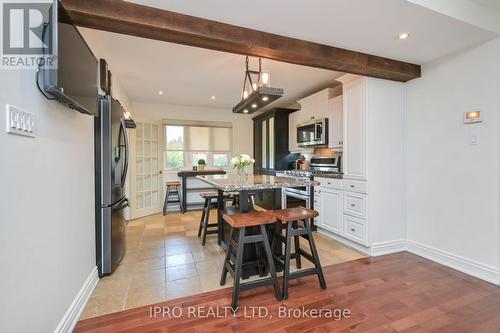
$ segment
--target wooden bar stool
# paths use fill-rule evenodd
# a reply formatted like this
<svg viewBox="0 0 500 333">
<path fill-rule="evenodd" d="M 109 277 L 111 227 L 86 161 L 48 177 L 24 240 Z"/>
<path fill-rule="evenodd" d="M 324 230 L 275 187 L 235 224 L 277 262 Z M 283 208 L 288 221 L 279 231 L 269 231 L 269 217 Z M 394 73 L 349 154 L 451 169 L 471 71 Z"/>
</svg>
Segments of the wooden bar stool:
<svg viewBox="0 0 500 333">
<path fill-rule="evenodd" d="M 217 208 L 217 201 L 213 202 L 213 200 L 217 200 L 218 192 L 204 192 L 199 195 L 205 200 L 199 227 L 198 236 L 199 237 L 201 236 L 203 231 L 202 245 L 204 246 L 206 242 L 206 236 L 209 234 L 218 234 L 218 223 L 209 223 L 210 210 L 213 208 Z M 230 194 L 224 194 L 224 207 L 225 205 L 225 201 L 230 198 Z M 208 228 L 217 228 L 214 230 L 208 230 Z"/>
<path fill-rule="evenodd" d="M 237 192 L 232 192 L 232 206 L 234 207 L 238 207 L 239 205 L 240 198 L 239 197 L 239 193 Z M 252 208 L 255 206 L 255 195 L 257 194 L 252 192 L 248 194 L 249 205 L 251 209 Z"/>
<path fill-rule="evenodd" d="M 284 256 L 274 256 L 284 267 L 283 278 L 283 299 L 288 299 L 288 285 L 290 280 L 310 275 L 317 275 L 322 289 L 326 289 L 326 283 L 321 266 L 319 256 L 315 244 L 309 220 L 320 215 L 316 211 L 301 207 L 290 208 L 271 212 L 277 219 L 286 225 L 286 237 L 281 234 L 282 226 L 276 227 L 276 233 L 271 246 L 273 249 L 277 246 L 281 246 L 281 243 L 285 243 L 285 252 Z M 290 262 L 293 257 L 296 261 L 297 268 L 301 269 L 301 256 L 314 264 L 314 268 L 300 270 L 295 272 L 290 272 Z M 306 252 L 300 245 L 300 237 L 307 239 L 310 247 L 311 253 Z M 291 251 L 291 247 L 293 237 L 295 250 L 293 254 Z"/>
<path fill-rule="evenodd" d="M 233 215 L 224 215 L 223 218 L 231 227 L 229 237 L 229 243 L 222 271 L 220 283 L 221 287 L 225 284 L 228 271 L 234 279 L 231 308 L 236 311 L 240 291 L 272 284 L 273 285 L 277 300 L 281 300 L 282 295 L 280 289 L 273 258 L 267 234 L 266 225 L 275 223 L 276 219 L 269 212 L 256 211 L 252 211 L 248 213 L 237 213 Z M 256 281 L 241 283 L 244 247 L 249 244 L 256 244 L 263 243 L 267 261 L 267 266 L 272 277 L 262 278 Z M 247 234 L 247 227 L 257 227 L 257 233 Z M 235 254 L 234 264 L 231 264 L 233 250 Z M 239 233 L 237 240 L 233 239 L 233 234 Z"/>
<path fill-rule="evenodd" d="M 181 213 L 183 210 L 180 192 L 180 188 L 181 184 L 180 181 L 168 181 L 170 182 L 166 182 L 166 191 L 164 203 L 163 208 L 163 215 L 166 215 L 169 203 L 170 204 L 179 204 L 180 209 Z M 174 198 L 173 200 L 169 200 L 170 196 L 173 196 Z"/>
</svg>

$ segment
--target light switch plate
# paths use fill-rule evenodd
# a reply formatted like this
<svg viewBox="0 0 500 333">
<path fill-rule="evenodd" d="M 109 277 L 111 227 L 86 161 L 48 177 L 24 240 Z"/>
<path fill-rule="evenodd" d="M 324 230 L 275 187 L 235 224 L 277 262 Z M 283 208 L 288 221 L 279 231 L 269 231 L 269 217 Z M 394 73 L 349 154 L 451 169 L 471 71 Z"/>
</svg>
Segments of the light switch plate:
<svg viewBox="0 0 500 333">
<path fill-rule="evenodd" d="M 30 113 L 12 105 L 6 104 L 6 127 L 7 133 L 20 135 L 30 137 L 35 137 L 36 119 L 34 114 Z"/>
</svg>

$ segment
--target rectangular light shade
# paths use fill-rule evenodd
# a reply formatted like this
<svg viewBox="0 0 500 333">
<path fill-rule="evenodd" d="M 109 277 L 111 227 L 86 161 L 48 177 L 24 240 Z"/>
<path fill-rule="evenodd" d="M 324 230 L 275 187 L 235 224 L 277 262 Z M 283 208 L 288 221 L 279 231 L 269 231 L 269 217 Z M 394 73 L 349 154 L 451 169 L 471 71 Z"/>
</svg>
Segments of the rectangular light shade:
<svg viewBox="0 0 500 333">
<path fill-rule="evenodd" d="M 259 110 L 263 107 L 273 102 L 283 96 L 284 90 L 280 88 L 262 87 L 258 87 L 255 91 L 250 94 L 247 98 L 240 101 L 233 109 L 233 113 L 251 114 Z"/>
</svg>

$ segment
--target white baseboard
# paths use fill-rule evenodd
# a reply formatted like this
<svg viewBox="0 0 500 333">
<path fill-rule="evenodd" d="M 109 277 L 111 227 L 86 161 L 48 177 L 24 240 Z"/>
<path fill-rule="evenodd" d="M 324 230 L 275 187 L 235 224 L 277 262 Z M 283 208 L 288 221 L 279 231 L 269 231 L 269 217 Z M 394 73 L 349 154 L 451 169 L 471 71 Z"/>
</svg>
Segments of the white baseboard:
<svg viewBox="0 0 500 333">
<path fill-rule="evenodd" d="M 402 239 L 399 240 L 375 243 L 370 247 L 366 247 L 351 241 L 341 236 L 335 234 L 324 229 L 318 228 L 318 232 L 345 245 L 371 256 L 378 256 L 406 251 L 472 276 L 500 286 L 500 270 L 494 267 L 444 251 L 416 242 Z"/>
<path fill-rule="evenodd" d="M 336 235 L 336 234 L 324 229 L 320 227 L 318 227 L 317 232 L 327 237 L 335 240 L 344 245 L 352 248 L 367 255 L 370 255 L 370 248 L 366 247 L 343 237 Z"/>
<path fill-rule="evenodd" d="M 375 243 L 371 246 L 370 251 L 370 255 L 373 256 L 378 256 L 390 254 L 405 251 L 406 249 L 406 240 L 401 239 L 399 240 L 389 241 L 385 242 Z"/>
<path fill-rule="evenodd" d="M 97 267 L 95 267 L 90 274 L 68 309 L 57 327 L 53 333 L 71 333 L 73 330 L 88 300 L 96 286 L 99 280 Z"/>
<path fill-rule="evenodd" d="M 408 252 L 412 253 L 451 268 L 494 284 L 499 285 L 500 283 L 500 271 L 494 267 L 477 262 L 451 253 L 436 249 L 432 247 L 412 241 L 406 240 L 406 248 Z"/>
</svg>

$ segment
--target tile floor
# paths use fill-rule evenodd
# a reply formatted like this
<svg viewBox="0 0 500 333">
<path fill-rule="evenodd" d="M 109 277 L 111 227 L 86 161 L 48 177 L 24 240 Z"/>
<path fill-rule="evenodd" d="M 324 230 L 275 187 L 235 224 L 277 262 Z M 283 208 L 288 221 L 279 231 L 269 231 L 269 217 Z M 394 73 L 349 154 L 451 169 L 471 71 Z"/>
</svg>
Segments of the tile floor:
<svg viewBox="0 0 500 333">
<path fill-rule="evenodd" d="M 197 235 L 201 211 L 184 213 L 170 213 L 165 216 L 158 214 L 131 221 L 127 226 L 126 253 L 122 262 L 113 274 L 100 280 L 89 301 L 80 319 L 85 319 L 144 305 L 232 286 L 232 280 L 229 274 L 225 287 L 219 287 L 220 273 L 225 252 L 217 245 L 217 235 L 209 235 L 205 247 L 201 246 L 201 242 Z M 364 255 L 316 233 L 315 237 L 322 266 L 335 264 L 360 258 Z M 213 210 L 209 219 L 216 221 L 216 214 Z M 307 260 L 303 260 L 303 267 L 307 267 Z"/>
</svg>

